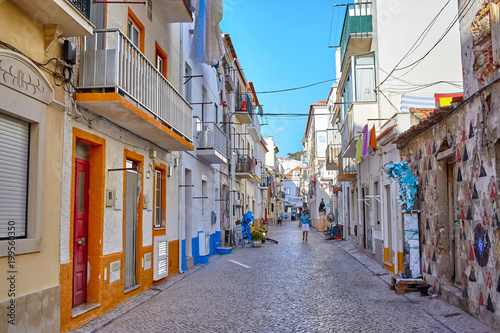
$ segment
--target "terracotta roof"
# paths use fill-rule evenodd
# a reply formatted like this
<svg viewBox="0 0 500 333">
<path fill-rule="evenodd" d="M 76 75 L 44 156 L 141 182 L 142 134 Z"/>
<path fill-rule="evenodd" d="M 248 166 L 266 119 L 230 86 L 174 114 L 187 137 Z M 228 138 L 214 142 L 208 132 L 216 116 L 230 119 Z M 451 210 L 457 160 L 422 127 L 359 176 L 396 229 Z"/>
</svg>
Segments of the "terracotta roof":
<svg viewBox="0 0 500 333">
<path fill-rule="evenodd" d="M 419 124 L 415 125 L 411 127 L 407 130 L 399 135 L 395 140 L 398 148 L 402 148 L 411 140 L 425 131 L 432 126 L 439 122 L 445 118 L 454 111 L 456 105 L 450 105 L 448 106 L 438 107 L 434 109 L 430 112 L 424 117 L 420 118 Z M 428 110 L 427 108 L 423 110 Z"/>
<path fill-rule="evenodd" d="M 429 116 L 434 112 L 435 108 L 414 108 L 412 107 L 409 109 L 410 113 L 411 113 L 418 118 L 421 119 L 427 118 Z"/>
</svg>

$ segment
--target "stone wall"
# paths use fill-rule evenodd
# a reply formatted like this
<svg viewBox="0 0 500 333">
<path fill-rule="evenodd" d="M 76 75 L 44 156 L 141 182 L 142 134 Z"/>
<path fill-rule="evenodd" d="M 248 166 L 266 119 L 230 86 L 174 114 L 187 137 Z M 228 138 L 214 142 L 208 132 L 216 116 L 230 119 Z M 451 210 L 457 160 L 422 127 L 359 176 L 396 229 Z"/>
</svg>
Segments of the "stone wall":
<svg viewBox="0 0 500 333">
<path fill-rule="evenodd" d="M 457 296 L 454 303 L 461 306 L 490 325 L 499 328 L 500 324 L 499 307 L 500 303 L 499 240 L 500 233 L 498 183 L 498 168 L 499 137 L 497 129 L 498 125 L 498 111 L 491 115 L 488 110 L 498 110 L 495 105 L 491 88 L 484 91 L 481 95 L 466 101 L 445 119 L 409 141 L 401 150 L 402 159 L 409 162 L 410 168 L 419 181 L 418 199 L 415 208 L 420 210 L 419 221 L 422 271 L 425 279 L 439 295 L 449 291 Z"/>
</svg>

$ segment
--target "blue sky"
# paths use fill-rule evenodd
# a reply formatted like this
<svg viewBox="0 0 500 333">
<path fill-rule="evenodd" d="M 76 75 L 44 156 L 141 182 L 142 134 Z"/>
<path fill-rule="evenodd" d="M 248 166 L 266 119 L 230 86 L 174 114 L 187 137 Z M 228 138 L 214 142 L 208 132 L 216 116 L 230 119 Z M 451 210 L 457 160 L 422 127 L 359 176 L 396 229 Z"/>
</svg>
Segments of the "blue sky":
<svg viewBox="0 0 500 333">
<path fill-rule="evenodd" d="M 335 78 L 334 61 L 335 49 L 328 47 L 333 4 L 346 1 L 311 0 L 306 2 L 295 0 L 224 0 L 224 15 L 221 25 L 223 33 L 229 33 L 247 79 L 253 82 L 257 92 L 276 90 L 298 87 Z M 294 91 L 269 94 L 258 94 L 259 101 L 264 109 L 264 113 L 308 113 L 310 104 L 326 99 L 332 82 Z M 269 117 L 260 122 L 268 124 L 261 127 L 264 138 L 270 136 L 277 137 L 280 157 L 286 157 L 287 153 L 302 150 L 301 140 L 304 135 L 307 117 Z M 341 29 L 333 25 L 332 34 Z"/>
</svg>

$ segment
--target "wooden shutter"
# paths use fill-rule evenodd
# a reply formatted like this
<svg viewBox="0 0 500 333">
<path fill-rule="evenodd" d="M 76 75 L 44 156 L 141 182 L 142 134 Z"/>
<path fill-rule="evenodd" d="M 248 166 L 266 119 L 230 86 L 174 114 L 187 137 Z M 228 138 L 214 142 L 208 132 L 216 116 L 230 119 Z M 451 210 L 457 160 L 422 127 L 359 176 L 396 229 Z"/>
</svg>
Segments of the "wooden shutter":
<svg viewBox="0 0 500 333">
<path fill-rule="evenodd" d="M 154 273 L 153 280 L 156 281 L 162 279 L 168 275 L 168 242 L 166 236 L 154 237 L 154 258 L 153 275 Z"/>
<path fill-rule="evenodd" d="M 15 237 L 22 237 L 26 236 L 28 182 L 29 143 L 30 129 L 30 123 L 0 113 L 0 213 L 0 238 L 4 238 L 8 237 L 8 226 L 14 224 L 15 228 Z"/>
</svg>

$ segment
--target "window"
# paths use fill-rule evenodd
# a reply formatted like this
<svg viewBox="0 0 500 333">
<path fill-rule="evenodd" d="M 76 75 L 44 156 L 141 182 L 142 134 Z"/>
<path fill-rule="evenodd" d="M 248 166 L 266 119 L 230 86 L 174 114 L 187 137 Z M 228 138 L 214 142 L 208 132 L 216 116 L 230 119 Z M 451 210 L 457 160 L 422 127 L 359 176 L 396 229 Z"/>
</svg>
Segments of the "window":
<svg viewBox="0 0 500 333">
<path fill-rule="evenodd" d="M 3 154 L 0 163 L 0 198 L 0 239 L 6 239 L 10 236 L 17 238 L 25 238 L 27 229 L 27 211 L 28 189 L 29 144 L 30 136 L 30 124 L 26 122 L 0 113 L 0 150 Z"/>
<path fill-rule="evenodd" d="M 285 193 L 286 195 L 290 195 L 290 188 L 288 187 L 286 188 L 285 189 Z"/>
<path fill-rule="evenodd" d="M 156 67 L 156 68 L 166 79 L 167 77 L 167 55 L 159 45 L 156 41 L 155 46 Z"/>
<path fill-rule="evenodd" d="M 154 228 L 160 228 L 164 226 L 165 216 L 164 193 L 165 193 L 164 183 L 165 171 L 160 169 L 155 169 L 154 192 Z"/>
<path fill-rule="evenodd" d="M 219 110 L 218 105 L 214 103 L 215 111 L 215 122 L 218 126 L 219 124 Z"/>
<path fill-rule="evenodd" d="M 192 103 L 192 91 L 191 80 L 190 78 L 192 74 L 192 71 L 190 67 L 186 62 L 185 64 L 185 75 L 184 82 L 186 82 L 184 85 L 184 96 L 186 100 L 190 103 Z"/>
<path fill-rule="evenodd" d="M 381 204 L 381 197 L 380 193 L 379 182 L 375 182 L 374 184 L 375 190 L 375 195 L 374 200 L 375 198 L 376 216 L 376 223 L 378 226 L 381 222 L 381 213 L 382 209 Z"/>
<path fill-rule="evenodd" d="M 207 113 L 207 107 L 206 109 L 205 104 L 203 104 L 206 100 L 206 96 L 207 92 L 205 87 L 203 85 L 202 90 L 202 102 L 201 106 L 202 112 L 201 119 L 202 117 L 202 123 L 206 123 L 208 121 L 206 111 Z"/>
<path fill-rule="evenodd" d="M 201 206 L 202 215 L 205 215 L 206 206 L 205 202 L 207 195 L 207 182 L 206 180 L 202 180 L 202 199 L 201 197 L 202 208 Z"/>
<path fill-rule="evenodd" d="M 128 13 L 127 32 L 127 36 L 136 47 L 144 54 L 144 36 L 145 38 L 144 26 L 139 20 L 135 14 L 129 9 Z"/>
<path fill-rule="evenodd" d="M 360 102 L 371 101 L 376 101 L 376 96 L 374 91 L 375 87 L 374 55 L 373 53 L 366 54 L 355 56 L 355 66 L 356 88 L 356 101 Z"/>
<path fill-rule="evenodd" d="M 140 31 L 139 29 L 134 22 L 130 19 L 129 18 L 128 25 L 128 36 L 129 38 L 135 46 L 139 47 L 140 35 Z"/>
</svg>

